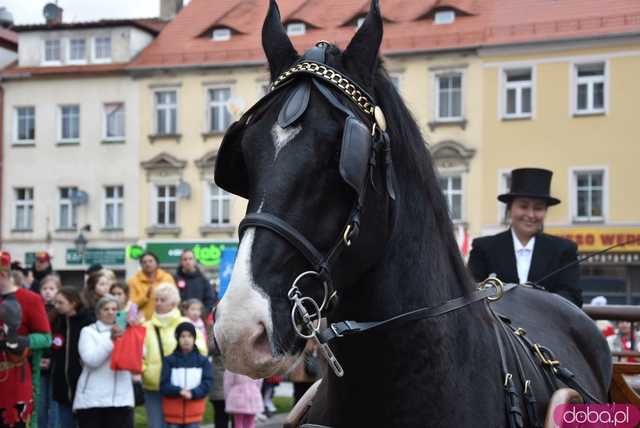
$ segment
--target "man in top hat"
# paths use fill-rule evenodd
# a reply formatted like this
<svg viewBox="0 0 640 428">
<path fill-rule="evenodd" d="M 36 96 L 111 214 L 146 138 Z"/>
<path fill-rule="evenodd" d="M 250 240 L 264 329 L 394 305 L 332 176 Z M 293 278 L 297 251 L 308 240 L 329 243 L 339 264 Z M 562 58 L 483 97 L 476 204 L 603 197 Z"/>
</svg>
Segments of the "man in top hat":
<svg viewBox="0 0 640 428">
<path fill-rule="evenodd" d="M 498 195 L 498 200 L 507 204 L 508 219 L 511 221 L 509 230 L 495 235 L 474 239 L 472 245 L 468 266 L 475 280 L 480 282 L 493 274 L 506 283 L 520 283 L 531 282 L 543 286 L 549 291 L 561 295 L 580 307 L 582 306 L 582 293 L 578 286 L 579 276 L 579 268 L 577 264 L 545 278 L 551 273 L 577 260 L 577 245 L 572 241 L 542 233 L 548 207 L 559 204 L 560 200 L 550 195 L 551 171 L 538 168 L 521 168 L 512 171 L 510 193 Z"/>
<path fill-rule="evenodd" d="M 25 427 L 31 418 L 34 408 L 35 399 L 37 395 L 39 383 L 32 384 L 32 368 L 27 357 L 27 349 L 32 352 L 51 346 L 51 340 L 49 323 L 42 298 L 38 295 L 13 283 L 10 270 L 11 258 L 8 252 L 0 251 L 0 301 L 5 302 L 13 302 L 17 301 L 20 307 L 18 312 L 13 308 L 3 311 L 3 317 L 11 330 L 18 324 L 15 336 L 9 335 L 0 338 L 0 428 L 9 427 Z M 34 364 L 40 364 L 38 359 Z"/>
</svg>

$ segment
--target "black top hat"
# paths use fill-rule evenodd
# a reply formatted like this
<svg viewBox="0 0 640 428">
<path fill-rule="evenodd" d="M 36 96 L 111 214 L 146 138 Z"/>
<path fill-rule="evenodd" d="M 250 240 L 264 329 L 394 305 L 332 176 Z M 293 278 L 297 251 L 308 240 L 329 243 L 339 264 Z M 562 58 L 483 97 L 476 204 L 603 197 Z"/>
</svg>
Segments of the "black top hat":
<svg viewBox="0 0 640 428">
<path fill-rule="evenodd" d="M 507 203 L 518 197 L 524 197 L 544 200 L 548 206 L 558 205 L 561 201 L 558 199 L 550 196 L 550 187 L 552 175 L 552 171 L 539 168 L 521 168 L 512 170 L 511 177 L 511 188 L 509 193 L 499 195 L 497 199 L 502 202 Z"/>
</svg>

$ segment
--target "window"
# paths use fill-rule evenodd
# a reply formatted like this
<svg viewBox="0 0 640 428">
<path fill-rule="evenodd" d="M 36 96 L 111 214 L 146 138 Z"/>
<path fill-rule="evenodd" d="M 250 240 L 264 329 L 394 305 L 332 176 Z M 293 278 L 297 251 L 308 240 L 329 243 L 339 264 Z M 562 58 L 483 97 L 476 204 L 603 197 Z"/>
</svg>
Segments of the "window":
<svg viewBox="0 0 640 428">
<path fill-rule="evenodd" d="M 123 186 L 107 186 L 103 189 L 105 190 L 104 203 L 104 227 L 107 229 L 123 229 L 124 211 L 123 213 L 124 203 L 123 197 L 124 195 Z"/>
<path fill-rule="evenodd" d="M 156 185 L 156 225 L 161 226 L 176 226 L 176 185 Z"/>
<path fill-rule="evenodd" d="M 69 62 L 74 63 L 81 63 L 86 62 L 86 41 L 83 39 L 71 39 L 69 42 Z"/>
<path fill-rule="evenodd" d="M 499 190 L 498 194 L 503 194 L 509 192 L 511 187 L 511 169 L 507 170 L 503 170 L 499 172 L 499 181 L 498 186 Z M 505 225 L 508 223 L 507 210 L 507 204 L 502 202 L 498 201 L 498 218 L 499 224 Z"/>
<path fill-rule="evenodd" d="M 215 41 L 226 41 L 231 39 L 231 30 L 228 28 L 217 28 L 219 29 L 214 29 L 212 33 L 212 40 Z"/>
<path fill-rule="evenodd" d="M 23 107 L 17 107 L 15 110 L 16 117 L 15 126 L 16 132 L 15 137 L 15 141 L 20 142 L 32 142 L 35 138 L 35 107 L 31 106 L 25 106 Z"/>
<path fill-rule="evenodd" d="M 59 229 L 66 230 L 76 229 L 77 225 L 77 212 L 76 205 L 73 204 L 72 197 L 75 192 L 77 192 L 77 187 L 61 187 L 59 190 Z"/>
<path fill-rule="evenodd" d="M 125 124 L 124 103 L 104 103 L 105 125 L 105 140 L 121 140 L 125 138 Z"/>
<path fill-rule="evenodd" d="M 463 196 L 462 181 L 462 177 L 459 175 L 452 175 L 450 176 L 444 176 L 440 178 L 441 189 L 446 200 L 451 218 L 454 221 L 463 221 L 462 210 L 462 200 Z"/>
<path fill-rule="evenodd" d="M 212 89 L 208 89 L 209 109 L 210 124 L 209 129 L 210 132 L 224 132 L 231 123 L 232 117 L 228 107 L 228 102 L 231 95 L 231 90 L 228 88 L 216 88 Z"/>
<path fill-rule="evenodd" d="M 306 24 L 301 22 L 292 22 L 294 23 L 289 23 L 286 27 L 287 35 L 290 36 L 295 36 L 304 35 L 306 31 Z"/>
<path fill-rule="evenodd" d="M 94 39 L 94 58 L 93 58 L 95 62 L 107 62 L 111 60 L 111 36 L 101 36 Z"/>
<path fill-rule="evenodd" d="M 437 86 L 436 109 L 437 115 L 437 119 L 443 121 L 462 120 L 462 73 L 449 73 L 436 76 Z"/>
<path fill-rule="evenodd" d="M 580 222 L 598 222 L 604 220 L 604 185 L 605 175 L 603 170 L 594 170 L 590 171 L 574 171 L 575 204 L 574 211 L 574 220 Z"/>
<path fill-rule="evenodd" d="M 61 119 L 60 130 L 60 141 L 75 141 L 79 140 L 80 110 L 79 105 L 68 105 L 60 107 L 60 115 Z"/>
<path fill-rule="evenodd" d="M 455 20 L 455 12 L 452 10 L 440 10 L 442 11 L 437 11 L 434 15 L 433 23 L 438 25 L 443 24 L 450 24 L 454 22 Z"/>
<path fill-rule="evenodd" d="M 60 63 L 61 59 L 61 40 L 45 40 L 45 48 L 44 57 L 46 63 Z"/>
<path fill-rule="evenodd" d="M 33 230 L 33 188 L 14 188 L 15 202 L 14 225 L 14 230 L 24 231 Z"/>
<path fill-rule="evenodd" d="M 160 135 L 169 135 L 177 133 L 177 92 L 174 90 L 168 90 L 164 91 L 159 91 L 155 92 L 156 124 L 156 133 Z"/>
<path fill-rule="evenodd" d="M 516 69 L 514 70 L 505 70 L 504 75 L 505 88 L 504 95 L 504 117 L 510 118 L 515 117 L 530 117 L 532 112 L 532 69 Z"/>
<path fill-rule="evenodd" d="M 209 183 L 208 207 L 209 207 L 207 222 L 210 225 L 225 225 L 230 223 L 230 204 L 231 198 L 229 193 L 220 188 L 214 183 Z"/>
<path fill-rule="evenodd" d="M 605 63 L 594 63 L 592 64 L 586 64 L 576 65 L 576 77 L 575 112 L 579 114 L 584 113 L 600 113 L 605 111 L 605 92 L 606 88 L 605 67 Z"/>
</svg>

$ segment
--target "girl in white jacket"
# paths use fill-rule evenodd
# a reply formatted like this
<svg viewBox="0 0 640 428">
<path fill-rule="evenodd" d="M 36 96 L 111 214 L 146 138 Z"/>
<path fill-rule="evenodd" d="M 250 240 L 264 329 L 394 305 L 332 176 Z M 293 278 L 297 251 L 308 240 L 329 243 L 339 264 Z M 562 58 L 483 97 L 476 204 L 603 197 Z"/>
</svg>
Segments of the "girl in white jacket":
<svg viewBox="0 0 640 428">
<path fill-rule="evenodd" d="M 77 415 L 79 428 L 108 428 L 112 427 L 133 428 L 133 414 L 134 400 L 131 373 L 127 371 L 113 371 L 110 367 L 111 354 L 113 349 L 113 340 L 123 332 L 115 325 L 118 302 L 116 298 L 110 295 L 106 295 L 97 302 L 95 310 L 98 321 L 82 329 L 79 342 L 79 352 L 83 365 L 83 369 L 77 387 L 73 408 Z"/>
</svg>

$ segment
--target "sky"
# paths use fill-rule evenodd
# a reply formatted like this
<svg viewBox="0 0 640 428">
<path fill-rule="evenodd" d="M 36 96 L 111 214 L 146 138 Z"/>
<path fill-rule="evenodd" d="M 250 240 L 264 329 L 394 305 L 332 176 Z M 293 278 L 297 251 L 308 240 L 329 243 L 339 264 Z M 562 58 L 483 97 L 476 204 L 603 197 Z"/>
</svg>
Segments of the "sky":
<svg viewBox="0 0 640 428">
<path fill-rule="evenodd" d="M 63 16 L 63 22 L 91 21 L 101 19 L 120 18 L 134 18 L 155 17 L 159 15 L 160 0 L 57 0 L 58 5 L 64 9 Z M 44 23 L 43 9 L 46 4 L 56 0 L 0 0 L 0 7 L 5 7 L 12 13 L 15 24 L 21 24 Z"/>
</svg>

